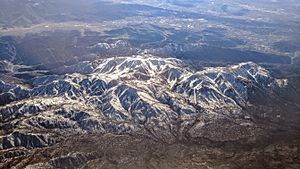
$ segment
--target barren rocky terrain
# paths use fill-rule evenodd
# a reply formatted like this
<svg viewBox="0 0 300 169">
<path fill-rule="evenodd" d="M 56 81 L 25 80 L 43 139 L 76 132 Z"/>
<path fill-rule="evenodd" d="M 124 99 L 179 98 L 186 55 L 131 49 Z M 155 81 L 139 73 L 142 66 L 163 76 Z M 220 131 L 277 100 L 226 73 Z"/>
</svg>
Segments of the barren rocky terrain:
<svg viewBox="0 0 300 169">
<path fill-rule="evenodd" d="M 253 1 L 223 0 L 219 1 L 203 0 L 165 0 L 161 1 L 135 0 L 120 1 L 84 0 L 52 0 L 1 0 L 0 5 L 0 168 L 33 169 L 119 168 L 196 169 L 235 169 L 244 168 L 271 169 L 300 168 L 300 31 L 300 5 L 296 0 L 280 1 L 267 0 Z"/>
</svg>

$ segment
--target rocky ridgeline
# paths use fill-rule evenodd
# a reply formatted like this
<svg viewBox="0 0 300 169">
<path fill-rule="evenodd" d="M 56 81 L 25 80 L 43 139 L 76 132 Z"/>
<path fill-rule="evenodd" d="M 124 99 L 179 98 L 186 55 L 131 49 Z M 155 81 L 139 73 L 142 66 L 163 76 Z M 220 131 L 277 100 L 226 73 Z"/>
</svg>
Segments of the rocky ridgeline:
<svg viewBox="0 0 300 169">
<path fill-rule="evenodd" d="M 142 56 L 113 58 L 81 63 L 75 65 L 62 67 L 56 70 L 57 75 L 52 75 L 33 78 L 29 83 L 31 87 L 8 83 L 0 81 L 0 99 L 1 103 L 0 112 L 1 127 L 3 132 L 0 148 L 5 151 L 14 148 L 24 148 L 28 149 L 46 147 L 56 144 L 71 135 L 90 133 L 139 134 L 160 141 L 171 143 L 177 141 L 182 141 L 201 138 L 205 140 L 216 141 L 232 141 L 250 138 L 261 132 L 252 121 L 252 116 L 242 110 L 250 104 L 248 93 L 257 88 L 261 93 L 269 93 L 278 87 L 278 80 L 272 78 L 267 70 L 251 62 L 225 67 L 207 68 L 197 71 L 189 67 L 181 60 L 170 58 L 160 58 L 148 55 Z"/>
</svg>

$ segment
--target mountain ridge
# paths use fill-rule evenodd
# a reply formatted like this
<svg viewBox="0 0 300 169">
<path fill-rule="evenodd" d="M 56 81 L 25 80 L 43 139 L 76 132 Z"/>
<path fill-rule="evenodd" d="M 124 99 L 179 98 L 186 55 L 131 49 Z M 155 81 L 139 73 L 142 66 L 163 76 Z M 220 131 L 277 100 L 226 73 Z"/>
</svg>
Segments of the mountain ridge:
<svg viewBox="0 0 300 169">
<path fill-rule="evenodd" d="M 252 62 L 243 63 L 221 67 L 203 67 L 198 71 L 184 61 L 173 58 L 162 58 L 150 55 L 110 58 L 87 61 L 69 66 L 64 66 L 56 69 L 48 75 L 42 75 L 29 79 L 23 84 L 0 81 L 0 118 L 2 131 L 0 151 L 6 154 L 14 151 L 14 155 L 7 155 L 4 159 L 9 160 L 13 157 L 25 157 L 33 153 L 37 148 L 46 149 L 66 143 L 72 138 L 80 136 L 85 137 L 97 135 L 104 138 L 111 134 L 115 137 L 135 137 L 149 140 L 166 145 L 183 144 L 209 145 L 217 147 L 224 144 L 229 146 L 235 144 L 241 147 L 248 145 L 256 145 L 272 131 L 283 130 L 296 126 L 297 118 L 293 111 L 297 109 L 293 103 L 283 102 L 277 91 L 288 90 L 289 80 L 273 78 L 268 70 Z M 82 155 L 64 155 L 60 157 L 55 156 L 42 165 L 66 165 L 58 161 L 66 159 L 83 160 L 87 154 L 78 153 Z M 281 112 L 285 107 L 291 114 Z M 282 103 L 287 104 L 284 108 L 276 105 Z M 264 104 L 265 97 L 269 97 L 268 104 Z M 288 118 L 289 115 L 295 115 L 295 118 Z M 283 123 L 278 127 L 278 121 Z"/>
</svg>

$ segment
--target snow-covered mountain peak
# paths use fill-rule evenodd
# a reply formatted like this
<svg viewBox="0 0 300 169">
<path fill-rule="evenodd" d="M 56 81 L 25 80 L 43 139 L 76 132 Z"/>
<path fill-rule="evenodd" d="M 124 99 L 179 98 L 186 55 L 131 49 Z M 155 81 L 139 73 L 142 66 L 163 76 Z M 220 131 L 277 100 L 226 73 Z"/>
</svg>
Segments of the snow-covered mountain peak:
<svg viewBox="0 0 300 169">
<path fill-rule="evenodd" d="M 169 68 L 174 68 L 174 67 L 178 68 L 182 66 L 182 61 L 172 58 L 161 58 L 149 55 L 142 56 L 140 55 L 136 55 L 138 56 L 128 57 L 123 57 L 113 58 L 98 60 L 97 63 L 100 64 L 96 67 L 95 72 L 102 73 L 106 73 L 127 72 L 138 71 L 141 73 L 146 73 L 144 74 L 151 73 L 149 74 L 157 73 L 161 72 Z"/>
<path fill-rule="evenodd" d="M 233 119 L 237 128 L 242 131 L 252 125 L 251 114 L 242 110 L 251 104 L 251 93 L 260 91 L 262 96 L 273 93 L 275 87 L 283 87 L 287 85 L 287 80 L 280 81 L 271 77 L 267 70 L 252 62 L 238 64 L 234 66 L 205 68 L 201 70 L 195 70 L 183 61 L 172 58 L 161 58 L 149 55 L 140 56 L 121 57 L 82 62 L 71 66 L 66 66 L 59 69 L 60 74 L 52 75 L 38 76 L 29 81 L 28 89 L 17 84 L 0 81 L 0 120 L 6 123 L 11 123 L 22 130 L 28 128 L 54 130 L 65 132 L 74 131 L 78 132 L 125 133 L 137 132 L 146 133 L 150 132 L 150 136 L 159 139 L 166 137 L 160 133 L 176 133 L 176 135 L 168 135 L 167 139 L 184 136 L 186 132 L 196 127 L 195 133 L 199 134 L 212 124 L 218 124 L 219 121 Z M 7 135 L 7 140 L 12 140 L 6 144 L 14 147 L 21 134 Z M 40 135 L 31 137 L 37 137 L 43 140 L 49 136 Z M 43 141 L 43 145 L 51 145 L 52 141 Z M 230 140 L 233 138 L 221 136 L 222 140 Z"/>
</svg>

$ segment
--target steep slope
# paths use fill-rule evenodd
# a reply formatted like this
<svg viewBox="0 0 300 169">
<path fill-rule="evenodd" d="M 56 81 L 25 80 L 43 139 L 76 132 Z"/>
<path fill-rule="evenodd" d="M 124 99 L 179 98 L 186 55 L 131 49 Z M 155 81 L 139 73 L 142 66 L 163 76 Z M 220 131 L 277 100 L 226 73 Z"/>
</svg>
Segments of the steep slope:
<svg viewBox="0 0 300 169">
<path fill-rule="evenodd" d="M 224 142 L 235 142 L 243 139 L 245 144 L 252 143 L 266 132 L 257 121 L 258 117 L 263 117 L 263 114 L 253 114 L 245 110 L 252 105 L 250 101 L 251 93 L 259 91 L 260 95 L 270 95 L 276 97 L 273 93 L 278 89 L 283 88 L 286 81 L 272 78 L 267 70 L 251 62 L 225 67 L 204 68 L 198 71 L 192 69 L 180 60 L 172 58 L 161 58 L 149 55 L 139 56 L 102 59 L 91 62 L 84 62 L 70 66 L 65 66 L 55 70 L 58 75 L 51 75 L 33 78 L 29 83 L 29 87 L 0 81 L 0 100 L 2 105 L 0 109 L 0 117 L 2 132 L 0 149 L 5 159 L 11 159 L 4 155 L 15 149 L 21 152 L 14 156 L 22 156 L 32 153 L 31 149 L 46 147 L 57 144 L 77 134 L 85 135 L 89 133 L 105 133 L 139 135 L 160 142 L 169 143 L 194 141 L 205 144 L 218 144 Z"/>
</svg>

